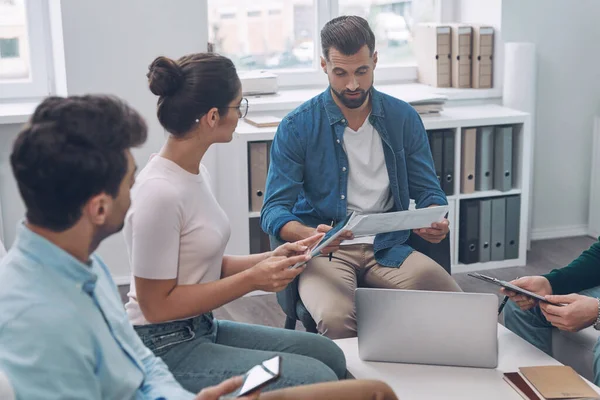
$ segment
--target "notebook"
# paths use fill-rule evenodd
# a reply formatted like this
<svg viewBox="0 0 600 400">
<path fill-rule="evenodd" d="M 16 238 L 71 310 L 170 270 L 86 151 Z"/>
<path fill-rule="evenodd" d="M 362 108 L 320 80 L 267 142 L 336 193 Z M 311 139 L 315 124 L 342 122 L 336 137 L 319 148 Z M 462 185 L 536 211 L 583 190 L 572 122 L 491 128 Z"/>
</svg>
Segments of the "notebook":
<svg viewBox="0 0 600 400">
<path fill-rule="evenodd" d="M 600 399 L 600 397 L 570 366 L 538 366 L 534 367 L 525 367 L 519 368 L 520 372 L 505 373 L 503 379 L 522 397 L 527 400 L 572 399 Z"/>
<path fill-rule="evenodd" d="M 276 117 L 272 116 L 255 116 L 251 117 L 245 117 L 245 121 L 250 124 L 257 127 L 277 127 L 281 121 L 281 118 Z"/>
<path fill-rule="evenodd" d="M 520 372 L 541 395 L 544 399 L 573 399 L 577 398 L 596 399 L 600 399 L 599 395 L 569 366 L 539 366 L 535 367 L 523 367 L 519 368 Z"/>
</svg>

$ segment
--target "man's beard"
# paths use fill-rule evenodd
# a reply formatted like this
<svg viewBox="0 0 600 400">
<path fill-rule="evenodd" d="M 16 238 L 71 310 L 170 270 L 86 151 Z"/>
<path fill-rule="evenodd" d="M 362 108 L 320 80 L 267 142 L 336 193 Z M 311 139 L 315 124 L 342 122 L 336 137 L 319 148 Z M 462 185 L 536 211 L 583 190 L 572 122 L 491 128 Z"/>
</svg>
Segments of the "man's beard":
<svg viewBox="0 0 600 400">
<path fill-rule="evenodd" d="M 355 91 L 350 91 L 346 89 L 340 92 L 338 92 L 332 88 L 331 89 L 336 96 L 347 108 L 351 109 L 355 109 L 361 107 L 365 102 L 368 97 L 371 90 L 372 86 L 367 90 L 360 89 Z M 349 93 L 360 93 L 361 95 L 355 98 L 350 98 L 345 95 Z"/>
</svg>

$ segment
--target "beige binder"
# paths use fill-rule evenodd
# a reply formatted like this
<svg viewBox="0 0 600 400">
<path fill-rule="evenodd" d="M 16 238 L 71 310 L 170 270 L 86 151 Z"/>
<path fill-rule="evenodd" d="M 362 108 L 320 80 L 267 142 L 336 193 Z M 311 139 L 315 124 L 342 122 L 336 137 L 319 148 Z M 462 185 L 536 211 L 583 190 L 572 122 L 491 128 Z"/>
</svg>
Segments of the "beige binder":
<svg viewBox="0 0 600 400">
<path fill-rule="evenodd" d="M 493 54 L 494 32 L 494 28 L 490 26 L 473 26 L 472 76 L 472 88 L 493 88 Z"/>
<path fill-rule="evenodd" d="M 472 48 L 472 30 L 471 26 L 459 24 L 451 24 L 452 32 L 451 58 L 452 62 L 451 68 L 452 74 L 452 87 L 459 88 L 471 88 Z"/>
<path fill-rule="evenodd" d="M 449 25 L 427 24 L 418 24 L 415 29 L 414 47 L 418 65 L 418 81 L 422 83 L 438 87 L 451 87 L 451 29 Z"/>
<path fill-rule="evenodd" d="M 475 190 L 476 152 L 477 129 L 475 128 L 462 129 L 461 156 L 461 193 L 473 193 Z"/>
<path fill-rule="evenodd" d="M 256 212 L 261 210 L 265 191 L 267 174 L 268 171 L 269 147 L 267 142 L 250 142 L 248 145 L 248 156 L 250 189 L 249 193 L 250 201 L 250 211 Z"/>
</svg>

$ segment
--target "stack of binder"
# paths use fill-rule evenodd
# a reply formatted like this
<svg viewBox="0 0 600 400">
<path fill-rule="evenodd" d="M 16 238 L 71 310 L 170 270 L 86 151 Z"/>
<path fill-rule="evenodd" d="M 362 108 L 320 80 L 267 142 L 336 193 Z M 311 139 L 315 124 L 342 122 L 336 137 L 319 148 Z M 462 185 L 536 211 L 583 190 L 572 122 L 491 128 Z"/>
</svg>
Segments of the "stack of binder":
<svg viewBox="0 0 600 400">
<path fill-rule="evenodd" d="M 472 42 L 472 30 L 471 26 L 454 24 L 451 27 L 452 36 L 451 55 L 452 62 L 451 66 L 452 76 L 452 87 L 457 88 L 471 88 L 472 50 L 471 44 Z"/>
<path fill-rule="evenodd" d="M 429 141 L 437 177 L 442 189 L 446 195 L 454 195 L 454 167 L 455 159 L 454 155 L 455 143 L 455 135 L 453 130 L 434 130 L 428 132 Z"/>
<path fill-rule="evenodd" d="M 466 264 L 481 262 L 498 261 L 518 258 L 519 250 L 520 204 L 520 196 L 511 196 L 461 201 L 460 207 L 459 244 L 459 262 Z"/>
<path fill-rule="evenodd" d="M 418 78 L 419 82 L 438 87 L 451 87 L 451 28 L 449 25 L 427 24 L 418 24 L 415 29 L 414 38 L 414 44 L 415 54 L 418 64 Z"/>
<path fill-rule="evenodd" d="M 493 84 L 493 76 L 492 72 L 493 66 L 493 52 L 494 28 L 490 26 L 473 26 L 473 40 L 472 63 L 472 88 L 492 88 Z"/>
<path fill-rule="evenodd" d="M 255 254 L 269 252 L 270 250 L 270 243 L 268 235 L 261 229 L 260 224 L 260 218 L 249 218 L 249 227 L 250 249 L 250 254 Z"/>
<path fill-rule="evenodd" d="M 415 52 L 418 65 L 418 82 L 437 87 L 474 88 L 491 88 L 493 84 L 493 42 L 494 28 L 490 26 L 455 24 L 446 24 L 425 23 L 416 25 L 414 32 Z"/>
<path fill-rule="evenodd" d="M 486 191 L 491 190 L 508 191 L 512 189 L 513 173 L 513 128 L 510 124 L 505 126 L 492 126 L 473 128 L 466 128 L 462 130 L 461 143 L 461 193 L 467 194 L 477 191 Z"/>
</svg>

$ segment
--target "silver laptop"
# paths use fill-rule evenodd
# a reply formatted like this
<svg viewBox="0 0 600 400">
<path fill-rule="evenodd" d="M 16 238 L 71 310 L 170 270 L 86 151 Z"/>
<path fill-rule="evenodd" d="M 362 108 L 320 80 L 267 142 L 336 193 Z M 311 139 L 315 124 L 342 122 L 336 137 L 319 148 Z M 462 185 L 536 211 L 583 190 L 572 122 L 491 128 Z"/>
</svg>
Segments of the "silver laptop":
<svg viewBox="0 0 600 400">
<path fill-rule="evenodd" d="M 498 301 L 495 294 L 460 293 L 404 290 L 358 288 L 356 292 L 359 355 L 362 360 L 373 361 L 492 368 L 497 367 L 498 357 L 497 330 L 497 313 Z"/>
</svg>

